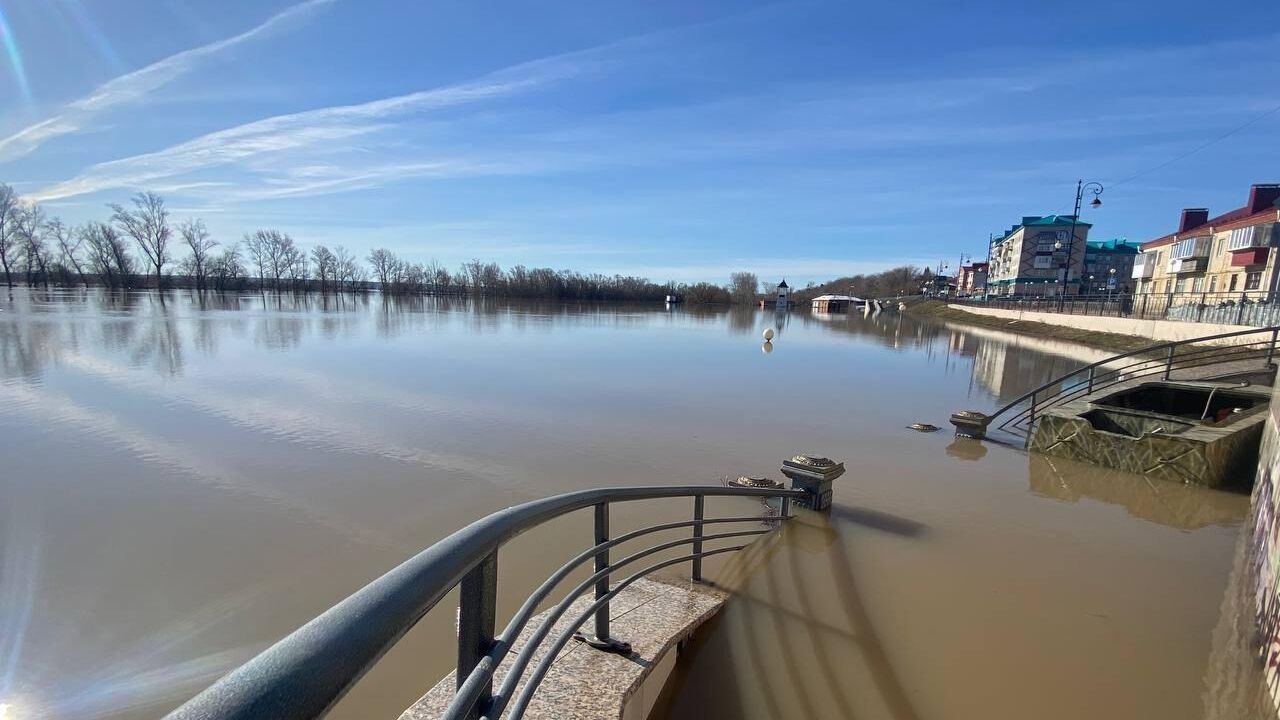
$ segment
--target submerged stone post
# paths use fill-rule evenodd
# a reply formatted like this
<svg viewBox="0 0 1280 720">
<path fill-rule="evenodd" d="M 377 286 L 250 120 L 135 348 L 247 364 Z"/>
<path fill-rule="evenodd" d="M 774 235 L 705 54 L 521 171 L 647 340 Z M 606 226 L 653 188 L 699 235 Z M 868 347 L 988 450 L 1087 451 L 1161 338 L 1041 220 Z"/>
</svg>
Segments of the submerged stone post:
<svg viewBox="0 0 1280 720">
<path fill-rule="evenodd" d="M 954 413 L 950 416 L 950 422 L 955 426 L 957 436 L 976 439 L 985 439 L 987 428 L 992 418 L 983 413 L 976 411 L 962 410 Z"/>
<path fill-rule="evenodd" d="M 782 463 L 781 472 L 791 480 L 791 489 L 802 490 L 807 494 L 804 498 L 797 498 L 794 502 L 799 506 L 818 511 L 828 511 L 832 504 L 832 482 L 844 473 L 845 469 L 843 463 L 838 463 L 828 458 L 804 455 L 798 455 Z"/>
</svg>

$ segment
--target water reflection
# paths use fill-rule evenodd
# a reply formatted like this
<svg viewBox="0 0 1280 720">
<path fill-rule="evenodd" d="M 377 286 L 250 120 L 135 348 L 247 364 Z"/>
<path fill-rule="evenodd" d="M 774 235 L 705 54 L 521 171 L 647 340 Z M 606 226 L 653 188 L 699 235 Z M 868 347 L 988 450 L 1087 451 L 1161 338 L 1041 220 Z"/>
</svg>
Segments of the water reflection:
<svg viewBox="0 0 1280 720">
<path fill-rule="evenodd" d="M 1059 540 L 1080 524 L 1085 538 L 1137 539 L 1161 563 L 1171 554 L 1214 559 L 1216 536 L 1243 514 L 1232 502 L 1203 501 L 1200 517 L 1180 489 L 1145 495 L 1130 477 L 1110 486 L 1071 471 L 1033 464 L 1012 450 L 904 430 L 912 421 L 939 424 L 957 407 L 984 407 L 1081 362 L 1059 347 L 887 313 L 827 317 L 759 309 L 502 302 L 461 298 L 121 292 L 16 289 L 0 306 L 0 438 L 7 462 L 0 483 L 4 575 L 0 579 L 0 653 L 11 687 L 4 695 L 55 717 L 154 718 L 249 653 L 284 634 L 407 556 L 477 517 L 527 499 L 600 485 L 713 482 L 724 476 L 773 474 L 780 459 L 808 450 L 846 459 L 851 470 L 829 525 L 798 531 L 764 559 L 794 558 L 768 581 L 786 608 L 816 613 L 852 645 L 828 647 L 828 661 L 866 663 L 867 693 L 908 714 L 936 706 L 913 696 L 920 671 L 946 688 L 949 669 L 929 667 L 930 645 L 979 619 L 1025 612 L 991 589 L 1005 586 L 1029 608 L 1039 595 L 1068 596 L 1085 573 L 1073 561 L 1123 585 L 1137 561 L 1120 566 L 1111 547 L 1073 556 Z M 369 677 L 334 718 L 393 717 L 454 664 L 447 638 L 453 615 L 433 613 L 428 641 Z M 513 605 L 586 537 L 551 531 L 504 563 L 501 604 Z M 773 619 L 764 607 L 750 609 L 763 656 L 785 633 L 809 643 L 809 628 Z M 919 613 L 927 639 L 883 616 L 886 606 Z M 1183 592 L 1193 599 L 1222 581 L 1192 572 Z M 803 599 L 790 594 L 811 569 L 840 586 L 809 586 Z M 822 607 L 826 596 L 848 598 L 852 586 L 858 607 Z M 773 354 L 761 353 L 761 332 L 774 329 Z M 655 510 L 638 509 L 636 525 L 658 520 Z M 836 709 L 856 707 L 860 696 L 849 691 Z M 1189 635 L 1201 630 L 1197 617 L 1181 618 Z"/>
<path fill-rule="evenodd" d="M 1118 506 L 1134 517 L 1169 527 L 1185 530 L 1195 530 L 1211 526 L 1234 527 L 1239 526 L 1241 498 L 1230 492 L 1209 492 L 1195 485 L 1160 482 L 1110 469 L 1037 454 L 1029 454 L 1029 488 L 1038 495 L 1072 503 L 1090 500 Z"/>
</svg>

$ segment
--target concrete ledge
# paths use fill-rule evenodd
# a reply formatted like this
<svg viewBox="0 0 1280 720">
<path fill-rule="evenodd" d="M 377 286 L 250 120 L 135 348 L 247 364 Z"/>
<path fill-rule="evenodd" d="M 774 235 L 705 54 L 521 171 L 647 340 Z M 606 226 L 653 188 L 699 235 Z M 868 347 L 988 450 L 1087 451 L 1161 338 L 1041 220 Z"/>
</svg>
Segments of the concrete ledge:
<svg viewBox="0 0 1280 720">
<path fill-rule="evenodd" d="M 958 304 L 948 304 L 948 308 L 976 315 L 1009 319 L 1013 321 L 1037 322 L 1091 331 L 1131 335 L 1149 338 L 1156 342 L 1186 340 L 1204 336 L 1260 329 L 1252 326 L 1202 323 L 1166 320 L 1154 320 L 1113 317 L 1104 317 L 1036 311 L 1013 310 L 977 307 Z M 1256 342 L 1263 336 L 1246 336 L 1242 338 L 1215 341 L 1215 344 L 1236 344 Z"/>
<path fill-rule="evenodd" d="M 704 585 L 642 578 L 626 588 L 612 600 L 611 633 L 632 645 L 633 653 L 628 657 L 602 652 L 572 640 L 557 657 L 524 715 L 531 720 L 642 720 L 647 717 L 675 662 L 674 646 L 721 609 L 728 593 Z M 454 694 L 455 677 L 451 672 L 401 715 L 399 720 L 433 720 L 442 716 Z M 500 686 L 511 661 L 546 616 L 546 611 L 533 618 L 495 674 L 495 687 Z M 546 646 L 593 602 L 591 595 L 576 600 L 561 621 L 557 623 L 542 646 Z M 546 652 L 540 648 L 529 668 L 531 670 Z"/>
</svg>

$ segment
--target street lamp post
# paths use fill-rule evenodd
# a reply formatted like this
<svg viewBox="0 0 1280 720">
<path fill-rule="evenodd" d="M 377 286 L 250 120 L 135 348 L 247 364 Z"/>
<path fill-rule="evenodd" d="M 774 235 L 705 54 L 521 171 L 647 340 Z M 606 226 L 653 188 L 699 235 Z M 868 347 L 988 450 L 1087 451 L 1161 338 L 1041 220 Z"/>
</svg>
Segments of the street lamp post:
<svg viewBox="0 0 1280 720">
<path fill-rule="evenodd" d="M 1091 207 L 1096 209 L 1101 206 L 1100 196 L 1104 189 L 1100 182 L 1086 182 L 1082 180 L 1078 180 L 1076 196 L 1068 238 L 1067 249 L 1062 282 L 1062 296 L 1065 296 L 1069 274 L 1074 236 L 1082 203 L 1083 193 L 1087 190 L 1092 193 L 1094 197 L 1089 203 Z M 1057 242 L 1054 247 L 1059 247 Z"/>
<path fill-rule="evenodd" d="M 1112 293 L 1115 287 L 1115 279 L 1116 269 L 1113 267 L 1108 270 L 1109 275 L 1108 284 L 1108 302 L 1110 301 Z"/>
</svg>

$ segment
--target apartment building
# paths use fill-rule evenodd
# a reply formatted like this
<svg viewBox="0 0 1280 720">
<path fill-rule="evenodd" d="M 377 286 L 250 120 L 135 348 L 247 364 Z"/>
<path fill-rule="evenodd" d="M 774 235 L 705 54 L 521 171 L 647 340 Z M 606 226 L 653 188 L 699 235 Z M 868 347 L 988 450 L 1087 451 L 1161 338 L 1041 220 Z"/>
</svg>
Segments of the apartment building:
<svg viewBox="0 0 1280 720">
<path fill-rule="evenodd" d="M 1272 252 L 1280 243 L 1280 184 L 1256 184 L 1251 186 L 1246 205 L 1211 218 L 1206 208 L 1189 208 L 1182 211 L 1176 232 L 1142 243 L 1132 271 L 1135 293 L 1243 293 L 1252 298 L 1273 298 L 1280 287 L 1280 274 L 1277 270 L 1277 252 Z"/>
<path fill-rule="evenodd" d="M 1025 216 L 1000 239 L 993 241 L 988 272 L 988 293 L 992 295 L 1037 295 L 1079 294 L 1088 233 L 1091 225 L 1069 215 L 1050 215 L 1046 216 Z"/>
<path fill-rule="evenodd" d="M 981 294 L 986 288 L 988 269 L 987 262 L 971 262 L 960 267 L 957 277 L 957 294 L 963 296 Z"/>
<path fill-rule="evenodd" d="M 1087 241 L 1082 274 L 1083 285 L 1085 293 L 1114 292 L 1126 293 L 1131 291 L 1134 259 L 1139 255 L 1139 245 L 1124 239 L 1109 239 L 1111 240 Z"/>
</svg>

